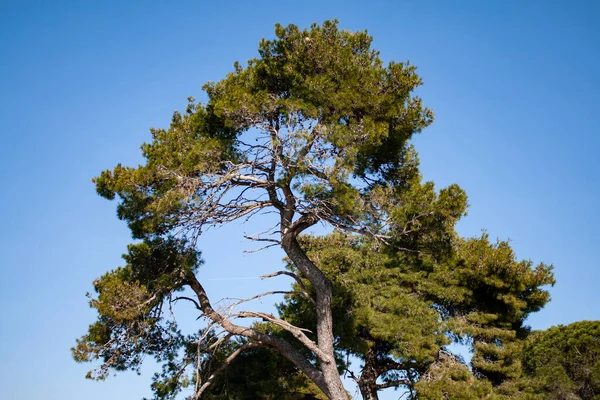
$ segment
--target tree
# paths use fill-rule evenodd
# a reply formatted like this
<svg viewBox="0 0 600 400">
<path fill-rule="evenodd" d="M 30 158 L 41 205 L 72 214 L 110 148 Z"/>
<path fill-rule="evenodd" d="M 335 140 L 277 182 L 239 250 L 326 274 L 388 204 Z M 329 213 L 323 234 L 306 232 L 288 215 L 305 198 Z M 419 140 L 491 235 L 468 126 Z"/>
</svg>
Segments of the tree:
<svg viewBox="0 0 600 400">
<path fill-rule="evenodd" d="M 303 242 L 311 258 L 332 279 L 334 287 L 334 332 L 337 350 L 358 357 L 362 363 L 358 374 L 350 373 L 357 383 L 364 399 L 376 399 L 378 390 L 390 387 L 406 387 L 411 397 L 438 399 L 440 390 L 469 398 L 480 398 L 484 389 L 491 393 L 493 389 L 498 395 L 515 396 L 519 390 L 514 381 L 520 377 L 520 343 L 529 331 L 523 323 L 529 314 L 540 309 L 550 298 L 543 286 L 554 283 L 550 267 L 542 264 L 533 269 L 528 261 L 519 262 L 506 242 L 490 243 L 486 234 L 479 238 L 463 239 L 452 235 L 455 217 L 449 219 L 447 235 L 440 235 L 440 229 L 428 230 L 421 226 L 412 239 L 414 252 L 398 251 L 394 247 L 384 248 L 379 243 L 337 233 L 321 238 L 305 237 Z M 314 327 L 314 312 L 304 298 L 292 293 L 279 308 L 285 319 L 299 326 Z M 446 347 L 452 340 L 469 344 L 474 354 L 472 361 L 474 376 L 460 359 L 448 352 Z M 444 200 L 443 194 L 430 203 L 435 212 L 429 215 L 453 215 L 442 211 L 450 209 L 461 210 Z M 451 239 L 452 246 L 445 249 L 442 243 Z M 446 240 L 431 240 L 432 236 Z"/>
<path fill-rule="evenodd" d="M 89 300 L 100 316 L 72 350 L 76 361 L 102 360 L 101 367 L 89 376 L 102 379 L 112 370 L 138 369 L 145 355 L 154 356 L 164 367 L 154 378 L 153 389 L 157 399 L 173 398 L 183 387 L 194 386 L 193 398 L 348 398 L 339 375 L 348 367 L 343 355 L 351 354 L 363 360 L 360 375 L 354 376 L 365 399 L 376 399 L 378 390 L 388 387 L 407 387 L 412 397 L 435 398 L 452 393 L 474 399 L 485 395 L 512 396 L 521 391 L 514 382 L 520 375 L 519 340 L 528 334 L 524 319 L 549 301 L 543 286 L 554 283 L 550 267 L 518 261 L 506 242 L 490 243 L 487 237 L 464 239 L 455 234 L 455 224 L 467 209 L 466 195 L 456 184 L 436 192 L 432 183 L 421 182 L 417 155 L 408 140 L 432 121 L 433 115 L 412 92 L 422 81 L 408 63 L 382 63 L 366 32 L 341 31 L 334 20 L 306 30 L 276 25 L 276 39 L 260 41 L 258 58 L 236 68 L 221 81 L 204 85 L 209 100 L 203 105 L 191 99 L 184 114 L 176 112 L 168 129 L 152 129 L 152 142 L 141 146 L 146 163 L 136 168 L 119 165 L 95 178 L 97 193 L 110 200 L 118 198 L 117 216 L 128 223 L 136 243 L 129 246 L 124 265 L 94 281 L 96 296 Z M 212 227 L 262 215 L 266 210 L 276 213 L 276 222 L 249 240 L 283 248 L 289 267 L 264 277 L 286 275 L 294 279 L 293 290 L 264 293 L 239 302 L 226 311 L 214 308 L 195 272 L 202 262 L 197 237 Z M 209 324 L 194 334 L 183 334 L 172 316 L 178 302 L 190 303 Z M 288 295 L 278 315 L 239 309 L 246 301 L 277 293 Z M 454 340 L 473 344 L 472 372 L 444 347 Z M 318 223 L 327 224 L 334 232 L 321 238 L 306 235 L 307 229 Z M 263 370 L 247 367 L 262 364 Z"/>
<path fill-rule="evenodd" d="M 104 276 L 94 284 L 99 297 L 91 302 L 101 316 L 73 350 L 76 360 L 103 359 L 100 378 L 110 369 L 136 368 L 145 352 L 169 361 L 187 341 L 162 311 L 167 302 L 190 300 L 213 325 L 247 341 L 233 355 L 255 347 L 273 348 L 307 375 L 330 399 L 346 399 L 335 359 L 331 306 L 332 283 L 306 254 L 297 237 L 318 222 L 385 242 L 396 221 L 388 200 L 397 197 L 414 172 L 407 140 L 432 122 L 433 116 L 411 92 L 422 82 L 410 64 L 392 62 L 384 66 L 367 33 L 340 31 L 335 20 L 300 30 L 295 26 L 276 26 L 276 40 L 261 40 L 258 57 L 243 67 L 236 63 L 234 71 L 221 81 L 204 85 L 209 100 L 203 105 L 191 99 L 185 114 L 175 113 L 169 130 L 152 129 L 153 142 L 141 146 L 147 163 L 137 168 L 120 166 L 103 172 L 95 181 L 98 193 L 108 199 L 120 198 L 117 215 L 128 223 L 134 238 L 142 241 L 131 246 L 126 257 L 127 265 Z M 197 236 L 210 227 L 253 216 L 267 209 L 278 214 L 278 222 L 267 231 L 278 233 L 278 238 L 259 236 L 250 239 L 282 247 L 299 274 L 287 273 L 299 281 L 302 277 L 311 283 L 316 319 L 315 340 L 310 339 L 304 330 L 267 313 L 238 311 L 230 316 L 217 312 L 194 273 L 200 261 L 196 245 Z M 308 356 L 282 337 L 234 322 L 240 318 L 259 318 L 287 332 L 309 352 Z M 186 287 L 192 291 L 195 298 L 175 294 Z M 206 387 L 196 380 L 196 398 Z"/>
<path fill-rule="evenodd" d="M 524 374 L 527 382 L 534 391 L 542 394 L 545 399 L 579 399 L 588 400 L 600 398 L 600 321 L 579 321 L 566 326 L 561 325 L 542 331 L 534 332 L 525 343 L 523 354 Z"/>
<path fill-rule="evenodd" d="M 333 282 L 334 312 L 334 333 L 338 350 L 361 358 L 364 364 L 358 377 L 348 371 L 356 381 L 365 399 L 376 399 L 378 390 L 403 385 L 412 388 L 419 377 L 436 357 L 441 346 L 448 343 L 439 313 L 435 308 L 433 300 L 423 295 L 424 282 L 436 285 L 427 275 L 451 254 L 456 237 L 453 226 L 466 210 L 466 195 L 455 184 L 437 194 L 432 183 L 422 184 L 420 176 L 415 173 L 397 196 L 388 197 L 390 207 L 394 210 L 393 217 L 394 224 L 388 230 L 389 238 L 385 244 L 375 239 L 348 234 L 340 231 L 321 238 L 303 237 L 302 244 L 309 256 Z M 283 317 L 295 325 L 312 328 L 316 320 L 313 310 L 304 297 L 292 293 L 280 308 Z M 304 284 L 312 292 L 309 281 Z M 416 154 L 413 158 L 416 167 Z"/>
</svg>

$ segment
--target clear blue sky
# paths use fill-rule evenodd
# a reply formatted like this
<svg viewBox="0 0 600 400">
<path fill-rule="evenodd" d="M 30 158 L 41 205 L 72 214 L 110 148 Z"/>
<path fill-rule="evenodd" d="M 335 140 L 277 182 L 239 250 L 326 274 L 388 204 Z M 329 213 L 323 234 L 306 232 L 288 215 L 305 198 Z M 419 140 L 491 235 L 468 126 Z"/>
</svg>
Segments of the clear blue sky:
<svg viewBox="0 0 600 400">
<path fill-rule="evenodd" d="M 463 235 L 477 235 L 484 227 L 492 237 L 509 238 L 520 257 L 554 264 L 558 284 L 551 290 L 553 301 L 529 321 L 536 330 L 584 319 L 600 319 L 600 272 L 598 267 L 600 184 L 600 118 L 600 3 L 595 1 L 338 1 L 293 2 L 275 1 L 202 2 L 152 1 L 1 1 L 0 8 L 0 121 L 2 128 L 0 167 L 1 257 L 0 300 L 0 386 L 3 398 L 14 400 L 37 399 L 134 399 L 149 395 L 149 372 L 138 377 L 131 373 L 99 384 L 82 379 L 88 366 L 73 363 L 69 349 L 95 317 L 84 296 L 94 278 L 120 264 L 120 255 L 130 239 L 126 228 L 115 216 L 115 204 L 97 197 L 89 179 L 118 162 L 139 163 L 139 145 L 149 138 L 148 127 L 166 127 L 173 110 L 185 108 L 187 95 L 202 98 L 201 85 L 208 80 L 218 80 L 231 70 L 234 61 L 255 57 L 259 38 L 272 36 L 274 22 L 303 25 L 338 17 L 344 29 L 369 29 L 384 60 L 408 60 L 417 65 L 425 83 L 418 93 L 436 113 L 436 122 L 414 141 L 421 155 L 424 176 L 441 187 L 456 182 L 470 194 L 470 214 L 458 227 Z M 244 256 L 239 226 L 217 232 L 202 243 L 206 265 L 201 272 L 214 298 L 258 288 L 252 280 L 226 281 L 225 277 L 251 277 L 279 268 L 279 254 Z"/>
</svg>

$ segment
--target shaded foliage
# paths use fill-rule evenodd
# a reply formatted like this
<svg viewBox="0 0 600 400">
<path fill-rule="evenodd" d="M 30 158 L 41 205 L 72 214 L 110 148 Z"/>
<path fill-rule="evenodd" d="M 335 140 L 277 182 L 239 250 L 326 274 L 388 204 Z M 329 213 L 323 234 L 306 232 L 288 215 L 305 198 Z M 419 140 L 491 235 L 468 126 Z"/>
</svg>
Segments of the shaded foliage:
<svg viewBox="0 0 600 400">
<path fill-rule="evenodd" d="M 218 378 L 203 398 L 210 399 L 227 399 L 231 400 L 244 399 L 250 399 L 273 400 L 277 399 L 288 400 L 323 400 L 328 398 L 300 371 L 292 364 L 282 356 L 268 349 L 253 349 L 240 354 Z"/>
</svg>

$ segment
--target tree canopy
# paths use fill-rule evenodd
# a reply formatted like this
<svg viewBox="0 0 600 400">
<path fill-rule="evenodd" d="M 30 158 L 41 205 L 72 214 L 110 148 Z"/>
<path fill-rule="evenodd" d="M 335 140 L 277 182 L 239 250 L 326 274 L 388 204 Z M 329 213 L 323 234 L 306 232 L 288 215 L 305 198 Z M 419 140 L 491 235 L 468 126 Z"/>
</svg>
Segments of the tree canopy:
<svg viewBox="0 0 600 400">
<path fill-rule="evenodd" d="M 533 387 L 547 399 L 575 399 L 580 398 L 586 400 L 600 398 L 600 321 L 582 321 L 573 323 L 567 326 L 560 325 L 533 334 L 527 339 L 523 353 L 523 364 L 525 375 Z"/>
<path fill-rule="evenodd" d="M 467 196 L 456 184 L 437 191 L 432 182 L 422 182 L 417 154 L 409 140 L 433 121 L 433 114 L 413 92 L 422 82 L 410 63 L 382 62 L 367 32 L 341 31 L 336 20 L 305 29 L 276 25 L 274 40 L 261 40 L 257 57 L 244 65 L 238 63 L 224 79 L 204 85 L 208 100 L 201 104 L 190 98 L 185 113 L 175 112 L 168 129 L 151 129 L 152 141 L 141 145 L 145 163 L 137 167 L 118 165 L 94 179 L 98 194 L 110 200 L 118 199 L 117 216 L 127 223 L 136 242 L 128 247 L 124 266 L 112 270 L 94 282 L 95 296 L 90 296 L 90 305 L 98 311 L 98 319 L 72 350 L 76 361 L 100 360 L 102 365 L 88 376 L 103 380 L 111 370 L 138 369 L 146 354 L 154 356 L 164 369 L 154 377 L 153 390 L 157 399 L 173 398 L 185 387 L 194 387 L 191 398 L 348 399 L 339 374 L 348 373 L 357 383 L 364 399 L 376 399 L 378 391 L 388 387 L 405 388 L 412 398 L 473 398 L 524 395 L 522 345 L 529 332 L 524 320 L 550 300 L 544 286 L 554 284 L 551 266 L 518 260 L 507 242 L 491 242 L 486 234 L 476 238 L 462 238 L 456 233 L 455 224 L 467 211 Z M 198 238 L 211 228 L 249 217 L 265 223 L 263 233 L 246 239 L 284 249 L 287 267 L 265 277 L 288 275 L 295 282 L 289 290 L 265 293 L 235 303 L 227 313 L 213 306 L 195 272 L 202 263 Z M 190 303 L 204 320 L 193 333 L 182 332 L 172 314 L 178 301 Z M 287 293 L 276 314 L 241 309 L 246 302 L 271 294 Z M 473 352 L 471 368 L 446 348 L 451 342 L 469 343 Z M 319 222 L 328 225 L 331 233 L 321 236 L 307 235 L 308 229 Z M 349 354 L 362 361 L 359 370 L 349 368 Z M 276 220 L 261 217 L 265 211 L 275 212 Z"/>
</svg>

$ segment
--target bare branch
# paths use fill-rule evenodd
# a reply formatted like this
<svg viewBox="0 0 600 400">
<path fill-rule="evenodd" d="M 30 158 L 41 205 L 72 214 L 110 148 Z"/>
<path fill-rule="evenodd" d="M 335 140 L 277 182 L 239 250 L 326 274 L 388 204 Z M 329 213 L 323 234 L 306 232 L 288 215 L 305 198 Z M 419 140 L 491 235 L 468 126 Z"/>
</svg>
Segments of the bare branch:
<svg viewBox="0 0 600 400">
<path fill-rule="evenodd" d="M 350 369 L 346 368 L 344 370 L 346 375 L 347 374 L 348 374 L 352 380 L 353 380 L 358 383 L 359 382 L 359 378 L 357 378 L 355 374 Z"/>
<path fill-rule="evenodd" d="M 264 279 L 277 276 L 284 275 L 292 277 L 296 282 L 300 288 L 300 293 L 310 301 L 315 304 L 315 300 L 311 297 L 306 288 L 306 287 L 299 276 L 289 271 L 277 271 L 277 272 L 260 276 L 261 279 Z"/>
<path fill-rule="evenodd" d="M 332 362 L 331 358 L 320 349 L 317 344 L 306 336 L 304 332 L 313 333 L 309 330 L 304 328 L 297 327 L 282 319 L 278 318 L 271 314 L 259 312 L 248 311 L 238 312 L 236 316 L 242 318 L 260 318 L 267 322 L 270 322 L 280 327 L 289 332 L 308 349 L 314 353 L 322 362 Z"/>
<path fill-rule="evenodd" d="M 172 299 L 172 302 L 176 302 L 180 300 L 186 300 L 192 302 L 198 310 L 202 310 L 198 302 L 191 298 L 184 296 L 179 296 L 177 297 Z"/>
<path fill-rule="evenodd" d="M 262 238 L 254 236 L 244 235 L 244 238 L 250 240 L 255 241 L 266 242 L 270 242 L 278 245 L 282 242 L 279 240 L 266 238 Z"/>
<path fill-rule="evenodd" d="M 245 337 L 255 342 L 264 344 L 264 346 L 273 348 L 289 360 L 307 375 L 326 395 L 329 394 L 329 389 L 322 372 L 311 363 L 295 348 L 288 342 L 282 338 L 263 333 L 252 328 L 238 325 L 233 323 L 227 318 L 215 311 L 210 302 L 204 288 L 193 274 L 189 273 L 183 277 L 188 286 L 193 290 L 197 297 L 200 305 L 205 316 L 214 323 L 219 325 L 226 331 L 233 335 L 237 335 Z M 332 362 L 328 358 L 326 362 Z"/>
<path fill-rule="evenodd" d="M 278 246 L 278 243 L 272 243 L 272 244 L 261 247 L 256 249 L 248 250 L 244 250 L 243 252 L 249 254 L 259 252 L 275 246 Z"/>
<path fill-rule="evenodd" d="M 270 292 L 266 292 L 244 299 L 239 299 L 225 298 L 221 300 L 239 300 L 228 307 L 232 308 L 244 303 L 252 301 L 266 296 L 278 294 L 290 294 L 295 293 L 292 291 L 268 291 Z"/>
<path fill-rule="evenodd" d="M 313 213 L 305 213 L 299 218 L 289 227 L 288 231 L 293 233 L 292 234 L 296 236 L 305 230 L 314 225 L 319 221 L 319 217 Z"/>
</svg>

